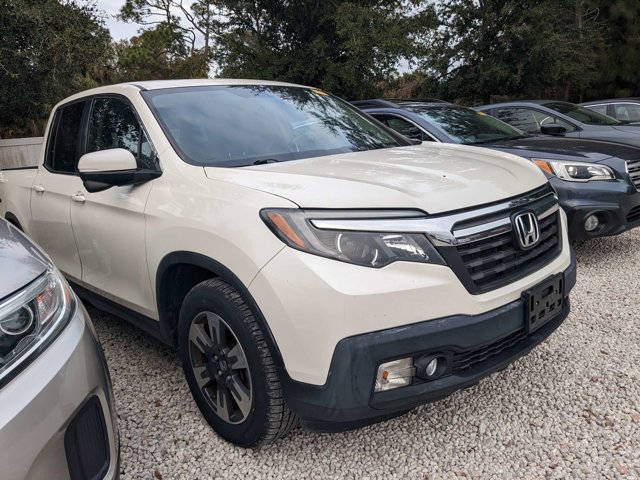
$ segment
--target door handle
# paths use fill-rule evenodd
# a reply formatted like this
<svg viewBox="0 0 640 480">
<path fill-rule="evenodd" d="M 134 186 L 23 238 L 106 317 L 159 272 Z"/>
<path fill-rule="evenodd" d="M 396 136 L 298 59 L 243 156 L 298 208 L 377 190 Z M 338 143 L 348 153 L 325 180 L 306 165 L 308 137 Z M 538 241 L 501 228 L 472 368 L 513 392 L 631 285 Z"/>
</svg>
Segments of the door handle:
<svg viewBox="0 0 640 480">
<path fill-rule="evenodd" d="M 34 191 L 37 193 L 44 193 L 45 191 L 45 189 L 43 185 L 42 184 L 38 184 L 34 186 Z"/>
<path fill-rule="evenodd" d="M 77 192 L 71 196 L 71 199 L 75 202 L 80 204 L 84 204 L 86 201 L 86 199 L 83 193 L 81 192 Z"/>
</svg>

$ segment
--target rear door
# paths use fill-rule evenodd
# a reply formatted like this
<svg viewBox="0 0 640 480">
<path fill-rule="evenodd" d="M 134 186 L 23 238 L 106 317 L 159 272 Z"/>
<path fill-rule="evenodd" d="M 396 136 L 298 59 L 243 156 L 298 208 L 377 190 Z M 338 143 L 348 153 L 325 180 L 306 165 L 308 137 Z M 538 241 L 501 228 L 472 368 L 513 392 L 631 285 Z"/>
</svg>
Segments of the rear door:
<svg viewBox="0 0 640 480">
<path fill-rule="evenodd" d="M 82 125 L 86 115 L 88 102 L 82 100 L 67 104 L 57 109 L 49 133 L 44 155 L 44 168 L 40 169 L 33 183 L 31 197 L 31 214 L 32 218 L 31 233 L 35 239 L 49 255 L 59 269 L 67 276 L 77 279 L 81 277 L 81 264 L 72 228 L 70 212 L 73 193 L 82 187 L 82 183 L 76 173 L 76 166 L 82 150 Z"/>
<path fill-rule="evenodd" d="M 71 221 L 82 265 L 82 285 L 137 312 L 152 317 L 156 314 L 146 260 L 144 209 L 154 181 L 135 186 L 113 187 L 101 192 L 90 193 L 80 184 L 77 193 L 77 200 L 71 204 Z M 87 123 L 86 153 L 117 148 L 127 149 L 137 158 L 138 168 L 158 169 L 157 156 L 132 105 L 125 97 L 117 96 L 93 97 Z"/>
</svg>

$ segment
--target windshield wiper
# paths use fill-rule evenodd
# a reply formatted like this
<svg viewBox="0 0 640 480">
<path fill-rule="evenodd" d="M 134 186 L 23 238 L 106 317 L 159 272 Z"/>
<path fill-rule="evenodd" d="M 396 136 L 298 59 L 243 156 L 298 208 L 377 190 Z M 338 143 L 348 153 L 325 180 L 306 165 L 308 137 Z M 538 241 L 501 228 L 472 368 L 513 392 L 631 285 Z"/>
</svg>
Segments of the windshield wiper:
<svg viewBox="0 0 640 480">
<path fill-rule="evenodd" d="M 277 163 L 281 161 L 281 160 L 273 158 L 269 158 L 265 159 L 259 159 L 253 162 L 252 165 L 262 165 L 272 163 Z"/>
</svg>

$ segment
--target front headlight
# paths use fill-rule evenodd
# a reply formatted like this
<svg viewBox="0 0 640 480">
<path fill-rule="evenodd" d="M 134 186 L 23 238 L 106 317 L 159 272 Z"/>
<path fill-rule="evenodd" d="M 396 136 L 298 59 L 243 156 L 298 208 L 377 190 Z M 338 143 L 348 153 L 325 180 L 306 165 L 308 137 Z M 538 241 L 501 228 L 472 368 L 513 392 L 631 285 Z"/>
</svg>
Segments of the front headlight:
<svg viewBox="0 0 640 480">
<path fill-rule="evenodd" d="M 0 386 L 15 375 L 24 361 L 41 351 L 51 342 L 67 323 L 73 311 L 74 301 L 68 286 L 55 270 L 49 270 L 36 280 L 20 291 L 0 303 Z"/>
<path fill-rule="evenodd" d="M 588 163 L 555 160 L 533 159 L 535 164 L 544 171 L 566 181 L 581 182 L 585 182 L 593 180 L 614 180 L 615 176 L 612 170 L 608 167 L 603 165 Z"/>
<path fill-rule="evenodd" d="M 396 232 L 392 227 L 394 219 L 404 219 L 417 216 L 416 212 L 406 211 L 341 211 L 286 209 L 266 209 L 261 211 L 261 217 L 270 229 L 287 245 L 298 250 L 362 266 L 380 268 L 396 261 L 403 261 L 438 264 L 444 265 L 444 261 L 424 234 Z M 388 222 L 391 227 L 388 232 L 376 232 L 331 228 L 332 221 L 339 223 L 351 220 L 360 220 L 365 219 L 380 219 Z"/>
</svg>

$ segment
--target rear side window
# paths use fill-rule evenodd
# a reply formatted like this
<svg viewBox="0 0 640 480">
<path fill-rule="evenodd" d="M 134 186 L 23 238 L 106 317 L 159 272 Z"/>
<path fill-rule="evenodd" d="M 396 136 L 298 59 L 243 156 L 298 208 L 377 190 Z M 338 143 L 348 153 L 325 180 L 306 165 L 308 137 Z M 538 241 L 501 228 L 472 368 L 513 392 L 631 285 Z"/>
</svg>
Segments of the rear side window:
<svg viewBox="0 0 640 480">
<path fill-rule="evenodd" d="M 89 121 L 88 133 L 87 152 L 92 152 L 117 148 L 122 148 L 131 152 L 137 160 L 139 167 L 149 169 L 155 169 L 155 156 L 148 140 L 130 104 L 119 98 L 110 97 L 96 99 L 93 104 Z"/>
<path fill-rule="evenodd" d="M 59 173 L 75 173 L 77 164 L 80 154 L 80 133 L 82 122 L 82 118 L 85 106 L 85 102 L 80 102 L 62 107 L 57 111 L 53 133 L 50 138 L 50 143 L 47 155 L 46 165 L 51 171 Z"/>
<path fill-rule="evenodd" d="M 585 107 L 587 108 L 603 115 L 606 115 L 607 113 L 607 105 L 589 105 Z"/>
</svg>

